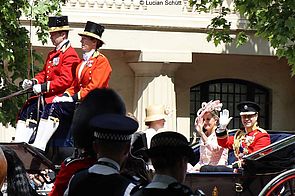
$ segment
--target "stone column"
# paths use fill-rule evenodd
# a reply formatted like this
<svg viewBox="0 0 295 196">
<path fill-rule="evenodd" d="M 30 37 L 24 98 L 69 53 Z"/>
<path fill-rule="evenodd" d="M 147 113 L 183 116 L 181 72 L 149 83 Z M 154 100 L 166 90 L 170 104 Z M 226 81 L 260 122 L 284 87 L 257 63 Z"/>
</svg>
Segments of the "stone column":
<svg viewBox="0 0 295 196">
<path fill-rule="evenodd" d="M 174 73 L 179 65 L 172 63 L 129 63 L 129 66 L 134 70 L 135 74 L 135 79 L 134 102 L 134 114 L 137 118 L 139 122 L 139 130 L 143 130 L 147 128 L 144 123 L 145 115 L 145 109 L 148 105 L 155 104 L 161 104 L 165 105 L 170 112 L 166 120 L 165 127 L 167 130 L 176 131 L 176 96 L 174 86 Z"/>
</svg>

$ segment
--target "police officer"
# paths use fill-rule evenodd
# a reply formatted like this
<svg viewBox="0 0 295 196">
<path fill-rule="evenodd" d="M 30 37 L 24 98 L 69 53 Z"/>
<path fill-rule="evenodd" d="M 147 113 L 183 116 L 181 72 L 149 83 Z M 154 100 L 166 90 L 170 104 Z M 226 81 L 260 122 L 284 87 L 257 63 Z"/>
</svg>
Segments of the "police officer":
<svg viewBox="0 0 295 196">
<path fill-rule="evenodd" d="M 49 17 L 48 26 L 49 28 L 50 38 L 52 42 L 55 47 L 55 49 L 49 52 L 43 68 L 34 78 L 30 79 L 25 79 L 22 84 L 22 87 L 25 89 L 33 88 L 34 93 L 38 94 L 42 93 L 45 100 L 45 104 L 50 104 L 56 95 L 61 95 L 71 84 L 73 80 L 74 76 L 74 72 L 76 68 L 80 61 L 80 59 L 77 53 L 70 43 L 68 39 L 69 30 L 70 30 L 67 16 L 55 16 Z M 33 132 L 37 125 L 37 100 L 37 96 L 33 96 L 26 102 L 19 114 L 16 129 L 15 142 L 28 142 Z M 42 110 L 42 107 L 38 108 Z M 38 115 L 42 114 L 40 113 Z"/>
<path fill-rule="evenodd" d="M 175 196 L 194 195 L 191 189 L 183 184 L 185 179 L 187 167 L 187 163 L 195 160 L 195 155 L 186 138 L 181 134 L 176 132 L 168 131 L 159 133 L 152 137 L 150 149 L 146 149 L 146 155 L 150 158 L 152 163 L 155 170 L 155 174 L 151 182 L 146 186 L 136 191 L 135 192 L 136 188 L 134 188 L 131 195 L 138 196 L 143 196 L 164 195 Z"/>
<path fill-rule="evenodd" d="M 81 170 L 91 167 L 97 160 L 96 154 L 93 149 L 92 144 L 94 140 L 93 133 L 88 124 L 90 119 L 95 116 L 101 114 L 110 113 L 114 113 L 118 114 L 125 115 L 126 111 L 125 105 L 120 95 L 116 93 L 113 89 L 107 88 L 101 88 L 93 90 L 89 93 L 77 108 L 74 114 L 73 120 L 70 131 L 74 134 L 74 143 L 76 148 L 75 152 L 73 156 L 69 157 L 62 162 L 61 167 L 56 177 L 53 188 L 49 194 L 49 196 L 58 196 L 63 195 L 67 187 L 69 181 L 72 175 Z"/>
<path fill-rule="evenodd" d="M 91 195 L 94 193 L 98 195 L 109 195 L 116 196 L 129 195 L 130 192 L 135 185 L 128 179 L 120 175 L 120 167 L 128 155 L 130 148 L 131 135 L 138 129 L 138 122 L 131 118 L 125 115 L 111 114 L 102 114 L 91 119 L 89 124 L 93 128 L 94 134 L 94 146 L 95 150 L 98 155 L 98 159 L 97 163 L 88 169 L 77 173 L 71 178 L 68 188 L 64 195 L 74 196 L 77 195 Z"/>
</svg>

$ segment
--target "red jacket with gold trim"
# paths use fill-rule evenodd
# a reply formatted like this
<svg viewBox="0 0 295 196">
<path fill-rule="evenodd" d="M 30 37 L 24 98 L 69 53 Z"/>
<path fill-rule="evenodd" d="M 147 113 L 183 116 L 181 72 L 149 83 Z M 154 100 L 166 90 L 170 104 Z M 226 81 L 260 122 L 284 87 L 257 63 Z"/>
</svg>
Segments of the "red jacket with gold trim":
<svg viewBox="0 0 295 196">
<path fill-rule="evenodd" d="M 88 61 L 87 61 L 84 65 L 82 61 L 78 66 L 76 70 L 76 76 L 73 83 L 72 83 L 71 87 L 66 90 L 65 94 L 72 97 L 74 101 L 83 100 L 88 93 L 93 90 L 97 88 L 107 88 L 110 77 L 112 70 L 112 69 L 108 60 L 105 56 L 97 51 L 96 51 Z M 83 66 L 84 66 L 80 74 L 79 76 L 79 71 L 82 65 Z"/>
<path fill-rule="evenodd" d="M 54 50 L 49 53 L 43 68 L 33 79 L 34 84 L 41 84 L 41 90 L 44 94 L 45 99 L 46 103 L 52 103 L 53 97 L 62 95 L 65 90 L 71 85 L 74 79 L 76 67 L 81 61 L 75 49 L 71 47 L 70 43 L 68 40 L 58 51 Z"/>
<path fill-rule="evenodd" d="M 235 135 L 236 136 L 232 136 L 218 137 L 217 140 L 219 145 L 226 148 L 233 149 L 236 153 L 237 154 L 243 153 L 245 155 L 250 154 L 263 148 L 267 146 L 271 143 L 269 134 L 264 130 L 260 128 L 259 128 L 245 134 L 245 130 L 238 130 Z"/>
</svg>

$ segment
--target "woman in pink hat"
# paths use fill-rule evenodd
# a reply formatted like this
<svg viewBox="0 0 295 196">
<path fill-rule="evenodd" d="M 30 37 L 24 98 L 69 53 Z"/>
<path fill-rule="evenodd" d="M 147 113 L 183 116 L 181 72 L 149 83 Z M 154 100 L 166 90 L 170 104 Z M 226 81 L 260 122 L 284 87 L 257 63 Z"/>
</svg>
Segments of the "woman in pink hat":
<svg viewBox="0 0 295 196">
<path fill-rule="evenodd" d="M 219 121 L 218 112 L 221 111 L 222 105 L 219 100 L 214 100 L 216 101 L 211 101 L 207 103 L 205 102 L 202 103 L 202 107 L 198 110 L 197 115 L 198 115 L 195 121 L 195 128 L 197 132 L 200 137 L 200 158 L 198 163 L 194 166 L 193 170 L 198 171 L 205 165 L 214 166 L 223 166 L 227 165 L 228 153 L 228 149 L 218 146 L 217 138 L 215 132 L 217 128 L 218 122 Z"/>
</svg>

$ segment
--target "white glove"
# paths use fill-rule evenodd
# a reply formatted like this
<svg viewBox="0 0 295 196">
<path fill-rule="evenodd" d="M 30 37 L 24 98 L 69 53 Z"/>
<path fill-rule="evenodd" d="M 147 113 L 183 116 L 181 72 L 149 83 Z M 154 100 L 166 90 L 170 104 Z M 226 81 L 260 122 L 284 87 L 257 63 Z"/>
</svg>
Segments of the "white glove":
<svg viewBox="0 0 295 196">
<path fill-rule="evenodd" d="M 33 92 L 36 94 L 40 94 L 41 92 L 41 84 L 35 84 L 33 87 Z"/>
<path fill-rule="evenodd" d="M 219 129 L 224 130 L 225 130 L 230 121 L 231 121 L 232 117 L 229 117 L 229 110 L 225 109 L 221 112 L 220 111 L 219 124 Z"/>
<path fill-rule="evenodd" d="M 26 90 L 27 89 L 31 88 L 33 84 L 33 82 L 31 80 L 27 79 L 25 79 L 22 84 L 22 88 Z"/>
<path fill-rule="evenodd" d="M 73 98 L 72 97 L 62 96 L 61 97 L 57 96 L 53 99 L 53 103 L 64 102 L 73 102 Z"/>
</svg>

